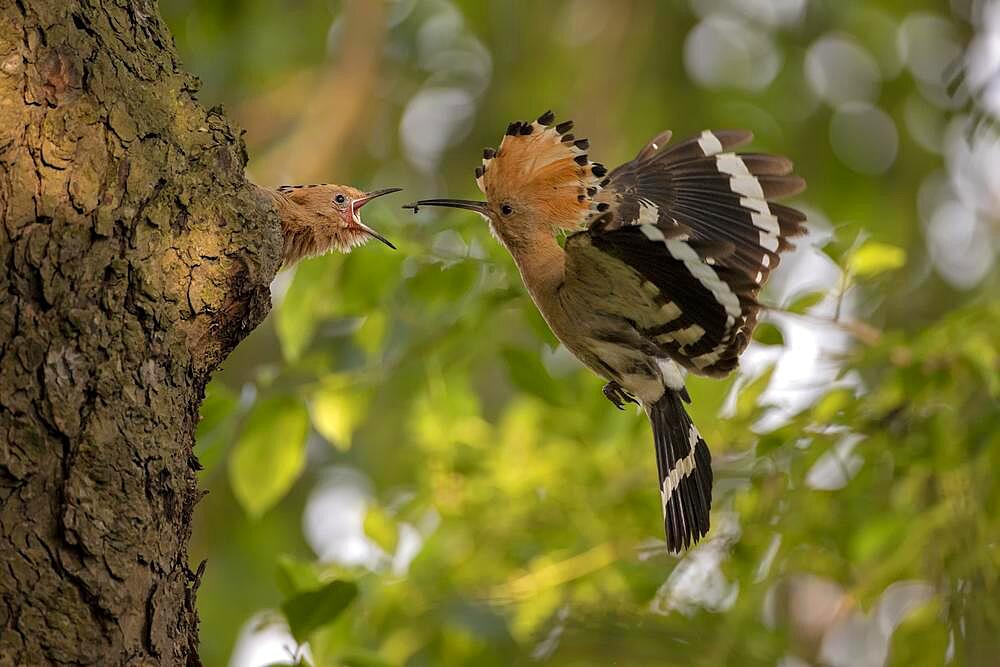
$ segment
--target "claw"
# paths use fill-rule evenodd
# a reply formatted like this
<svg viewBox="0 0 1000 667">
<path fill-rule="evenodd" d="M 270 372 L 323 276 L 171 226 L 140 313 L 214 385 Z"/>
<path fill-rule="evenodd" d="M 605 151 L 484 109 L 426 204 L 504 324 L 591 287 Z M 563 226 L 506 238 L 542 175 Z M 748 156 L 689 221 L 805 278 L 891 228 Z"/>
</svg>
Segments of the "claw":
<svg viewBox="0 0 1000 667">
<path fill-rule="evenodd" d="M 620 399 L 614 384 L 609 382 L 603 386 L 603 392 L 607 399 L 615 405 L 620 410 L 624 410 L 623 404 Z"/>
<path fill-rule="evenodd" d="M 617 382 L 612 381 L 605 384 L 603 388 L 603 392 L 607 399 L 615 405 L 620 410 L 624 410 L 624 403 L 633 403 L 638 404 L 637 400 L 623 389 Z"/>
</svg>

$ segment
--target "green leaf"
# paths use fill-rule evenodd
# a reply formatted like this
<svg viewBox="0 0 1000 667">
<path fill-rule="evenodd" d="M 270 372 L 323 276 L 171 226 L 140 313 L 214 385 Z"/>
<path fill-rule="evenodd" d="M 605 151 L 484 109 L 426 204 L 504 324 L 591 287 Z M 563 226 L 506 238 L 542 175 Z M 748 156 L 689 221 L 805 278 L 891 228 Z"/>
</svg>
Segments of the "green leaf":
<svg viewBox="0 0 1000 667">
<path fill-rule="evenodd" d="M 401 253 L 382 252 L 384 247 L 356 251 L 346 256 L 333 293 L 328 292 L 325 297 L 332 306 L 331 312 L 339 316 L 363 316 L 380 309 L 398 283 L 404 257 Z"/>
<path fill-rule="evenodd" d="M 842 388 L 831 391 L 818 401 L 813 409 L 813 418 L 817 424 L 826 425 L 830 423 L 837 415 L 850 406 L 854 398 L 854 391 Z"/>
<path fill-rule="evenodd" d="M 346 256 L 334 254 L 301 262 L 296 269 L 296 274 L 277 312 L 276 327 L 285 357 L 291 361 L 298 360 L 309 346 L 318 327 L 325 320 L 336 317 L 363 316 L 377 310 L 388 298 L 396 283 L 402 259 L 398 254 L 361 251 Z M 377 328 L 378 322 L 371 324 Z"/>
<path fill-rule="evenodd" d="M 451 307 L 475 291 L 481 276 L 482 267 L 474 261 L 461 261 L 446 267 L 436 264 L 425 264 L 420 266 L 414 275 L 406 281 L 406 298 L 412 302 L 423 306 L 425 312 L 429 309 L 434 312 Z"/>
<path fill-rule="evenodd" d="M 236 444 L 229 465 L 230 479 L 234 494 L 247 513 L 254 518 L 260 516 L 278 501 L 288 490 L 302 471 L 305 461 L 306 442 L 309 429 L 309 415 L 301 402 L 289 396 L 281 396 L 258 402 L 252 409 Z"/>
<path fill-rule="evenodd" d="M 945 616 L 939 599 L 933 599 L 910 612 L 893 634 L 891 639 L 888 658 L 885 664 L 891 667 L 916 667 L 946 664 L 949 642 L 949 626 L 942 621 Z"/>
<path fill-rule="evenodd" d="M 964 357 L 981 375 L 991 396 L 995 398 L 1000 396 L 1000 375 L 997 371 L 1000 366 L 1000 352 L 995 340 L 984 332 L 965 332 L 962 337 L 960 349 Z"/>
<path fill-rule="evenodd" d="M 319 577 L 316 564 L 301 560 L 288 554 L 281 554 L 276 559 L 276 581 L 279 592 L 286 598 L 293 596 L 301 591 L 315 589 L 322 583 Z"/>
<path fill-rule="evenodd" d="M 772 365 L 764 372 L 761 375 L 739 388 L 737 396 L 737 404 L 736 415 L 742 418 L 748 418 L 754 413 L 755 409 L 759 404 L 759 399 L 770 383 L 775 367 Z"/>
<path fill-rule="evenodd" d="M 854 275 L 860 277 L 870 277 L 902 267 L 906 261 L 906 252 L 901 247 L 879 242 L 867 241 L 850 255 L 847 266 L 849 271 Z"/>
<path fill-rule="evenodd" d="M 893 552 L 903 540 L 909 526 L 908 520 L 902 516 L 890 516 L 873 515 L 854 528 L 849 546 L 853 562 L 859 563 L 874 559 L 884 559 L 888 554 Z"/>
<path fill-rule="evenodd" d="M 725 379 L 713 378 L 689 374 L 685 383 L 693 402 L 686 407 L 693 421 L 698 424 L 702 434 L 710 443 L 718 441 L 724 437 L 725 420 L 720 420 L 719 415 L 737 379 L 737 374 L 731 374 Z"/>
<path fill-rule="evenodd" d="M 765 345 L 776 345 L 780 346 L 784 344 L 783 335 L 780 329 L 775 325 L 768 323 L 763 323 L 758 325 L 754 332 L 753 339 L 758 342 Z"/>
<path fill-rule="evenodd" d="M 380 656 L 377 653 L 361 648 L 352 649 L 340 656 L 340 663 L 345 667 L 394 667 L 395 663 L 391 663 Z"/>
<path fill-rule="evenodd" d="M 552 332 L 548 324 L 544 319 L 532 301 L 528 300 L 523 300 L 522 311 L 526 322 L 535 335 L 541 340 L 551 349 L 555 349 L 559 345 L 559 341 Z"/>
<path fill-rule="evenodd" d="M 539 354 L 519 348 L 507 347 L 500 351 L 506 363 L 513 383 L 519 388 L 546 401 L 551 404 L 561 404 L 561 388 L 556 380 L 551 377 L 541 360 Z"/>
<path fill-rule="evenodd" d="M 296 267 L 293 280 L 276 312 L 275 324 L 284 357 L 290 361 L 297 360 L 308 346 L 320 321 L 329 315 L 332 309 L 330 294 L 337 286 L 342 258 L 336 254 L 322 257 L 305 260 Z"/>
<path fill-rule="evenodd" d="M 200 419 L 196 432 L 196 445 L 195 452 L 206 474 L 222 459 L 226 449 L 233 440 L 237 423 L 237 410 L 239 403 L 239 396 L 219 381 L 213 381 L 207 386 L 205 399 L 200 408 Z"/>
<path fill-rule="evenodd" d="M 371 505 L 366 513 L 363 524 L 365 534 L 389 555 L 394 554 L 398 541 L 398 528 L 394 519 L 380 506 Z"/>
<path fill-rule="evenodd" d="M 322 436 L 339 450 L 345 451 L 350 448 L 354 432 L 367 413 L 369 401 L 369 391 L 355 386 L 348 386 L 345 381 L 329 381 L 313 394 L 310 404 L 313 425 Z"/>
<path fill-rule="evenodd" d="M 294 638 L 300 642 L 304 642 L 312 632 L 336 620 L 357 596 L 358 588 L 354 582 L 335 580 L 318 589 L 293 596 L 282 604 L 282 609 Z"/>
<path fill-rule="evenodd" d="M 849 255 L 855 242 L 849 243 L 836 237 L 832 237 L 820 250 L 826 255 L 838 266 L 843 266 L 845 258 Z"/>
<path fill-rule="evenodd" d="M 803 314 L 813 307 L 820 303 L 826 296 L 828 292 L 822 291 L 808 292 L 795 297 L 784 310 L 792 313 Z"/>
<path fill-rule="evenodd" d="M 388 322 L 387 318 L 383 313 L 377 312 L 373 312 L 366 316 L 363 322 L 354 335 L 357 344 L 371 357 L 375 357 L 382 350 L 385 339 L 388 326 Z"/>
<path fill-rule="evenodd" d="M 795 440 L 800 434 L 796 426 L 784 427 L 768 433 L 762 434 L 757 441 L 756 452 L 759 457 L 767 456 L 779 450 Z"/>
</svg>

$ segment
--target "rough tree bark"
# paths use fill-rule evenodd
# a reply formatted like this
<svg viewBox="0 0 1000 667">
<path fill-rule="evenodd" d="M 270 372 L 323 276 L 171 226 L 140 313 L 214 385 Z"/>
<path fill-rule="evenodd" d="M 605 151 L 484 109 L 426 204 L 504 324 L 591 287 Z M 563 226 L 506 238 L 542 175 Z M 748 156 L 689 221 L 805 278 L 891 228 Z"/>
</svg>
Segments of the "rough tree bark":
<svg viewBox="0 0 1000 667">
<path fill-rule="evenodd" d="M 0 255 L 5 270 L 0 278 L 0 665 L 198 664 L 194 596 L 199 580 L 186 559 L 192 512 L 197 499 L 193 435 L 205 383 L 220 361 L 263 318 L 270 306 L 268 286 L 281 258 L 279 223 L 269 203 L 244 177 L 245 153 L 237 130 L 217 110 L 204 111 L 195 100 L 197 81 L 183 72 L 154 0 L 0 0 Z"/>
</svg>

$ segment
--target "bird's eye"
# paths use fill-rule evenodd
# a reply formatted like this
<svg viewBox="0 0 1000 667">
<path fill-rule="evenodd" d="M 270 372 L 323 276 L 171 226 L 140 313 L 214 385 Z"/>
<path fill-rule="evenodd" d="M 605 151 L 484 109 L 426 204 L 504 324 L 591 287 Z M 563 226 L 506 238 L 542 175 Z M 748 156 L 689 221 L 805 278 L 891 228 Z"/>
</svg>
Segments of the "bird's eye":
<svg viewBox="0 0 1000 667">
<path fill-rule="evenodd" d="M 504 216 L 510 216 L 513 212 L 513 208 L 509 204 L 505 203 L 500 206 L 501 214 Z"/>
<path fill-rule="evenodd" d="M 337 194 L 334 198 L 334 202 L 339 205 L 343 205 L 346 201 L 347 199 L 345 195 L 343 194 Z"/>
</svg>

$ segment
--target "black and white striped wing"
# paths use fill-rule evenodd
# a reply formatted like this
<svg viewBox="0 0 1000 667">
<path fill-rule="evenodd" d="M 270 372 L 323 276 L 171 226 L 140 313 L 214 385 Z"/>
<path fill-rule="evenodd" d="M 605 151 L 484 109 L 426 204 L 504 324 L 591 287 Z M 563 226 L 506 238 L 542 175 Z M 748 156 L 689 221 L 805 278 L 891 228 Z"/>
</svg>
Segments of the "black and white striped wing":
<svg viewBox="0 0 1000 667">
<path fill-rule="evenodd" d="M 805 216 L 797 210 L 774 203 L 774 199 L 796 194 L 804 188 L 804 180 L 791 174 L 792 162 L 782 157 L 758 154 L 738 154 L 731 151 L 753 137 L 746 131 L 707 131 L 673 147 L 665 146 L 670 134 L 661 135 L 648 144 L 635 159 L 615 169 L 602 183 L 589 229 L 590 245 L 632 267 L 659 291 L 658 300 L 673 307 L 663 306 L 663 313 L 674 317 L 644 331 L 678 362 L 694 372 L 717 376 L 731 372 L 750 339 L 760 311 L 756 296 L 779 261 L 779 253 L 792 247 L 788 239 L 804 233 Z"/>
<path fill-rule="evenodd" d="M 646 340 L 653 344 L 656 356 L 672 358 L 687 368 L 709 374 L 717 374 L 714 369 L 722 355 L 718 351 L 725 343 L 728 332 L 735 330 L 744 310 L 736 291 L 750 289 L 748 285 L 733 286 L 721 279 L 712 265 L 733 253 L 732 243 L 685 238 L 686 232 L 680 229 L 663 229 L 651 223 L 601 231 L 593 228 L 571 235 L 566 242 L 567 264 L 563 298 L 573 299 L 577 293 L 586 294 L 605 314 L 616 316 L 629 323 Z"/>
</svg>

